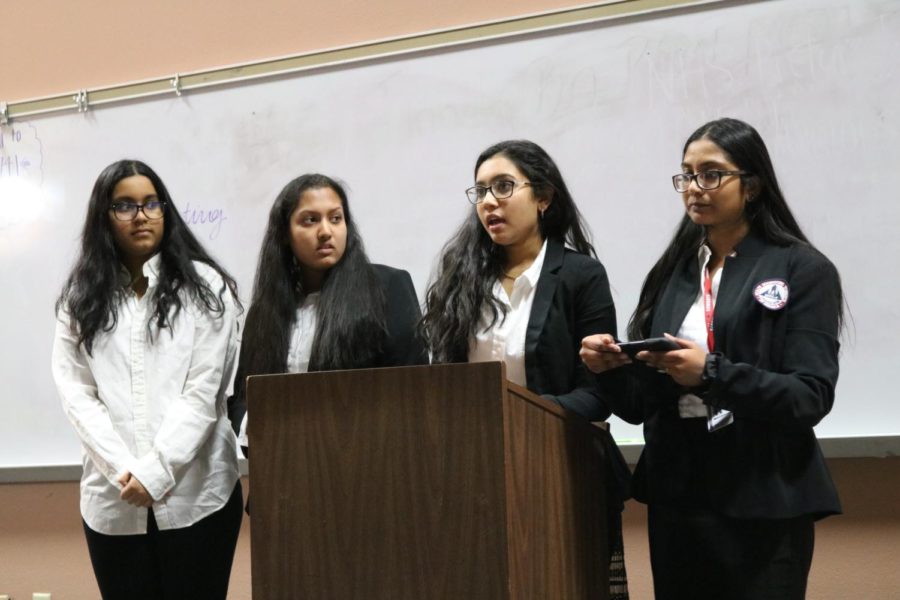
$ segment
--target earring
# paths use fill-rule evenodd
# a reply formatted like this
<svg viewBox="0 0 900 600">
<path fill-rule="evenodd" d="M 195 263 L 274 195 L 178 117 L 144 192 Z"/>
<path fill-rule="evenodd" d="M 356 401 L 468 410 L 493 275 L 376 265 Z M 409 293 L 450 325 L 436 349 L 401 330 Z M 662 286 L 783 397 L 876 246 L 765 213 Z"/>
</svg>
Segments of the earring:
<svg viewBox="0 0 900 600">
<path fill-rule="evenodd" d="M 541 208 L 539 211 L 539 219 L 542 220 L 543 220 L 546 208 Z"/>
</svg>

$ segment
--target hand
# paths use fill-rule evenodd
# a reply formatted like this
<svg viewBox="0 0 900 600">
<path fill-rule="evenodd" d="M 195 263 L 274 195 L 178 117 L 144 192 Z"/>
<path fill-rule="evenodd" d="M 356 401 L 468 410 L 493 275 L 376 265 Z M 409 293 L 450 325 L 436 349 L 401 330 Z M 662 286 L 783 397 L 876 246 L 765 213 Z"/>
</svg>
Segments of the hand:
<svg viewBox="0 0 900 600">
<path fill-rule="evenodd" d="M 153 504 L 154 500 L 146 490 L 139 480 L 130 473 L 126 471 L 123 475 L 119 477 L 118 481 L 123 488 L 120 494 L 121 499 L 134 506 L 145 507 L 149 508 Z"/>
<path fill-rule="evenodd" d="M 623 353 L 610 334 L 603 333 L 586 337 L 582 341 L 581 348 L 579 353 L 582 361 L 592 372 L 599 373 L 631 363 L 630 357 Z"/>
<path fill-rule="evenodd" d="M 636 358 L 669 375 L 678 384 L 687 387 L 695 387 L 702 384 L 702 377 L 707 353 L 694 342 L 676 337 L 666 333 L 665 337 L 677 343 L 681 349 L 668 351 L 642 351 L 637 354 Z"/>
</svg>

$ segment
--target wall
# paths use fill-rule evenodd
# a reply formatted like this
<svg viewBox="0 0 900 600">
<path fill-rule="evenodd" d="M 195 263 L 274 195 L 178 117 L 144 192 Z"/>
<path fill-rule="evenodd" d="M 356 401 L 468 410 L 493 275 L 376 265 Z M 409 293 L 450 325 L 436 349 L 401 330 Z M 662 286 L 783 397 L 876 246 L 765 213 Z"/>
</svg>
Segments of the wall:
<svg viewBox="0 0 900 600">
<path fill-rule="evenodd" d="M 4 30 L 0 38 L 0 101 L 15 101 L 68 91 L 133 81 L 222 66 L 499 19 L 579 5 L 571 0 L 495 0 L 487 3 L 474 0 L 387 0 L 383 2 L 343 2 L 268 0 L 253 2 L 202 0 L 165 0 L 149 4 L 132 1 L 89 0 L 61 3 L 50 0 L 35 0 L 4 5 Z"/>
<path fill-rule="evenodd" d="M 886 600 L 900 597 L 900 573 L 896 568 L 897 549 L 900 544 L 900 457 L 880 459 L 830 459 L 829 464 L 842 497 L 845 514 L 819 522 L 816 531 L 816 547 L 807 597 L 818 600 L 844 600 L 851 598 Z M 0 593 L 22 600 L 39 591 L 47 591 L 64 600 L 92 600 L 98 597 L 83 536 L 78 509 L 78 484 L 73 482 L 0 485 Z M 643 505 L 632 501 L 627 504 L 624 520 L 626 559 L 632 600 L 653 598 L 646 533 L 646 512 Z M 250 519 L 245 516 L 236 554 L 229 595 L 231 600 L 249 600 L 251 587 L 250 566 Z M 244 480 L 245 494 L 249 486 Z"/>
</svg>

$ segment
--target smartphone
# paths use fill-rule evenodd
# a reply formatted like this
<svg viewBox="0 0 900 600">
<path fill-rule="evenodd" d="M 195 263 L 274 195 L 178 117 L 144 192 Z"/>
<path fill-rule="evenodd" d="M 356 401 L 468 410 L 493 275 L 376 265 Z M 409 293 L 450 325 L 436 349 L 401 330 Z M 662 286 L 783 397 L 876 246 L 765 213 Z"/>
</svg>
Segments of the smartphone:
<svg viewBox="0 0 900 600">
<path fill-rule="evenodd" d="M 667 351 L 680 349 L 680 347 L 677 343 L 667 338 L 659 337 L 655 338 L 650 338 L 643 340 L 628 342 L 621 342 L 617 344 L 623 352 L 632 358 L 639 352 L 644 350 L 651 351 Z"/>
</svg>

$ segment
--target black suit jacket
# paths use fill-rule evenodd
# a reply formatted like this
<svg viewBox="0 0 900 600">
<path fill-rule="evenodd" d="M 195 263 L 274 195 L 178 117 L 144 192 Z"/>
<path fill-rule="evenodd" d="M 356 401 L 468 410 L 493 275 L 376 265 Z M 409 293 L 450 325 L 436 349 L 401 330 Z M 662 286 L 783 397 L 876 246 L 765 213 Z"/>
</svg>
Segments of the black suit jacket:
<svg viewBox="0 0 900 600">
<path fill-rule="evenodd" d="M 823 255 L 806 245 L 774 246 L 750 235 L 736 247 L 736 255 L 726 259 L 714 314 L 715 351 L 720 355 L 718 375 L 707 390 L 698 393 L 708 405 L 733 411 L 734 424 L 709 433 L 704 419 L 680 419 L 677 410 L 678 397 L 687 391 L 667 376 L 637 363 L 598 376 L 600 390 L 615 414 L 634 424 L 643 422 L 646 445 L 633 476 L 633 494 L 639 501 L 685 507 L 700 505 L 737 518 L 788 518 L 808 514 L 818 517 L 841 512 L 838 497 L 812 427 L 831 411 L 838 374 L 840 287 L 837 270 Z M 695 255 L 682 262 L 673 274 L 653 312 L 650 336 L 676 333 L 699 292 L 700 272 Z M 787 283 L 788 303 L 781 309 L 765 308 L 753 295 L 758 284 L 776 279 Z"/>
<path fill-rule="evenodd" d="M 408 272 L 383 265 L 372 264 L 383 289 L 385 300 L 385 315 L 387 334 L 381 355 L 371 367 L 384 367 L 428 364 L 428 355 L 424 344 L 417 332 L 418 323 L 421 317 L 421 311 L 413 284 Z M 239 363 L 235 383 L 235 393 L 228 401 L 229 417 L 236 434 L 246 411 L 245 384 L 244 369 Z"/>
<path fill-rule="evenodd" d="M 565 248 L 562 242 L 548 239 L 544 261 L 537 286 L 526 333 L 525 353 L 527 389 L 554 400 L 564 407 L 594 421 L 606 420 L 611 412 L 599 393 L 593 377 L 580 360 L 579 353 L 582 338 L 596 333 L 616 331 L 616 315 L 606 272 L 602 264 L 594 259 Z"/>
</svg>

